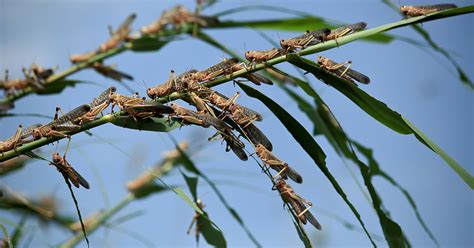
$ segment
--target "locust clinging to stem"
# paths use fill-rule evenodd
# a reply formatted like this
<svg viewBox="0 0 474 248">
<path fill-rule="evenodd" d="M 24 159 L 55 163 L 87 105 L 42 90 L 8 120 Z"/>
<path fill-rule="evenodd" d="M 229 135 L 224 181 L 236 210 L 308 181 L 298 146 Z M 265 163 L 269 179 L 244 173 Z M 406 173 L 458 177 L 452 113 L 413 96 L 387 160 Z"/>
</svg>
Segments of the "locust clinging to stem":
<svg viewBox="0 0 474 248">
<path fill-rule="evenodd" d="M 311 213 L 309 210 L 312 206 L 312 203 L 302 198 L 294 192 L 293 188 L 289 185 L 282 179 L 280 177 L 275 183 L 272 189 L 279 191 L 281 196 L 285 202 L 289 204 L 293 209 L 299 220 L 304 224 L 305 224 L 309 221 L 316 229 L 321 230 L 321 225 Z M 308 207 L 305 206 L 308 205 Z"/>
<path fill-rule="evenodd" d="M 369 84 L 370 82 L 370 78 L 365 75 L 350 68 L 351 64 L 352 66 L 352 61 L 348 61 L 344 63 L 337 63 L 333 61 L 328 58 L 321 56 L 319 56 L 317 61 L 320 66 L 324 69 L 328 71 L 332 72 L 338 76 L 355 85 L 354 80 L 361 83 L 365 84 Z"/>
</svg>

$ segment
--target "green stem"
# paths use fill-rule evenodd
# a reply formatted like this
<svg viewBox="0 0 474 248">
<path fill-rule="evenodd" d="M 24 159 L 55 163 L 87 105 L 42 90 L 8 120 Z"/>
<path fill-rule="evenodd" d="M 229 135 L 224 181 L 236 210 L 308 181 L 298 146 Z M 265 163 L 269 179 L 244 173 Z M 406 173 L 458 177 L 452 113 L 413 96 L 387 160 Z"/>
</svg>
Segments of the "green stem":
<svg viewBox="0 0 474 248">
<path fill-rule="evenodd" d="M 67 69 L 59 73 L 54 74 L 48 78 L 46 82 L 43 84 L 45 88 L 60 82 L 60 80 L 65 78 L 68 76 L 88 67 L 94 63 L 105 59 L 119 54 L 127 50 L 127 45 L 119 48 L 115 48 L 100 54 L 94 56 L 87 61 L 74 65 Z M 32 87 L 28 87 L 23 90 L 17 92 L 13 94 L 9 95 L 2 99 L 0 99 L 0 104 L 2 103 L 13 102 L 30 94 L 34 93 L 34 89 Z"/>
<path fill-rule="evenodd" d="M 64 139 L 61 137 L 54 137 L 50 138 L 43 138 L 31 142 L 21 146 L 16 149 L 6 152 L 0 156 L 0 162 L 2 162 L 25 153 L 32 150 L 59 140 Z M 83 125 L 82 125 L 80 129 L 72 131 L 67 133 L 69 135 L 73 135 L 84 131 L 113 121 L 114 118 L 119 116 L 122 114 L 120 113 L 110 114 L 106 115 L 99 118 Z"/>
<path fill-rule="evenodd" d="M 125 207 L 135 199 L 133 194 L 129 193 L 126 197 L 119 202 L 116 206 L 106 211 L 96 218 L 94 222 L 86 226 L 86 232 L 89 234 L 93 232 L 110 219 L 114 214 L 118 212 Z M 58 247 L 63 248 L 67 248 L 72 247 L 76 245 L 81 241 L 82 241 L 84 237 L 82 233 L 78 233 L 77 235 L 72 238 L 61 245 Z"/>
</svg>

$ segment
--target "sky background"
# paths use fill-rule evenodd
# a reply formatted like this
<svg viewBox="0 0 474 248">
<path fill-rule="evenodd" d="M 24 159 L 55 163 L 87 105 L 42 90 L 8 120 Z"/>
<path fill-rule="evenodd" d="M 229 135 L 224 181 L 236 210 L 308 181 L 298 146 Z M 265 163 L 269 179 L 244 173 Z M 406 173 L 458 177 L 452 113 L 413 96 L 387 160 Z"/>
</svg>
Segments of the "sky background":
<svg viewBox="0 0 474 248">
<path fill-rule="evenodd" d="M 453 67 L 446 59 L 432 52 L 427 52 L 401 41 L 384 44 L 357 41 L 320 54 L 339 61 L 353 60 L 353 68 L 369 76 L 372 83 L 361 88 L 406 117 L 472 174 L 474 174 L 474 117 L 473 92 L 460 83 Z M 382 168 L 410 192 L 427 224 L 443 247 L 473 247 L 473 193 L 442 159 L 411 136 L 400 135 L 376 121 L 337 91 L 312 77 L 311 84 L 324 99 L 349 136 L 374 150 L 374 155 Z M 108 37 L 107 25 L 117 26 L 131 11 L 139 15 L 133 26 L 135 30 L 157 19 L 162 11 L 176 5 L 175 1 L 53 1 L 1 0 L 0 5 L 0 72 L 9 69 L 11 78 L 21 77 L 21 67 L 36 63 L 45 66 L 58 66 L 60 71 L 69 67 L 68 55 L 93 50 Z M 214 181 L 262 245 L 287 247 L 302 246 L 291 221 L 291 216 L 283 209 L 281 200 L 255 162 L 242 162 L 218 142 L 206 142 L 213 131 L 187 125 L 171 133 L 178 141 L 199 139 L 200 151 L 191 157 L 197 166 Z M 108 124 L 95 128 L 93 132 L 127 153 L 86 134 L 75 135 L 68 159 L 90 183 L 91 190 L 80 189 L 75 191 L 83 216 L 112 207 L 126 195 L 126 183 L 160 160 L 160 155 L 174 147 L 167 134 L 125 129 Z M 361 229 L 349 230 L 332 215 L 358 226 L 357 220 L 329 182 L 274 115 L 257 100 L 243 95 L 238 101 L 262 113 L 265 121 L 257 124 L 273 142 L 275 154 L 304 176 L 303 185 L 291 184 L 297 193 L 315 204 L 312 212 L 323 226 L 322 232 L 307 225 L 306 229 L 316 247 L 371 246 Z M 103 228 L 89 236 L 91 247 L 195 246 L 194 236 L 185 234 L 194 213 L 192 209 L 174 194 L 167 192 L 134 202 L 118 213 L 116 217 L 139 211 L 144 214 L 117 227 Z M 165 81 L 171 69 L 180 72 L 192 68 L 203 69 L 226 57 L 223 52 L 187 35 L 182 40 L 171 43 L 157 52 L 143 53 L 127 52 L 105 61 L 134 76 L 135 80 L 126 84 L 145 95 L 144 84 L 151 86 Z M 244 5 L 269 4 L 309 12 L 316 16 L 347 23 L 366 21 L 369 28 L 400 20 L 400 15 L 379 1 L 293 1 L 290 6 L 287 1 L 224 1 L 206 10 L 205 15 Z M 66 89 L 62 94 L 45 96 L 31 95 L 18 101 L 12 113 L 34 113 L 52 115 L 57 105 L 67 110 L 88 102 L 106 87 L 116 86 L 119 93 L 128 93 L 122 86 L 89 70 L 83 70 L 69 78 L 96 82 Z M 0 179 L 1 183 L 34 199 L 52 194 L 60 200 L 60 213 L 76 216 L 75 209 L 64 181 L 54 168 L 41 161 L 30 164 L 25 168 Z M 450 52 L 470 77 L 474 79 L 473 14 L 423 23 L 424 27 L 438 44 Z M 362 182 L 355 164 L 341 160 L 323 137 L 315 137 L 326 153 L 328 167 L 359 211 L 369 231 L 383 237 L 376 214 L 357 186 L 349 170 L 353 171 Z M 435 246 L 417 220 L 411 207 L 400 191 L 381 178 L 375 178 L 374 183 L 393 219 L 400 224 L 414 247 L 430 247 Z M 222 230 L 229 246 L 253 246 L 240 227 L 231 217 L 209 186 L 201 181 L 197 191 L 212 219 Z M 237 28 L 205 31 L 211 36 L 241 54 L 246 49 L 266 49 L 272 46 L 252 29 Z M 71 234 L 54 226 L 38 229 L 40 223 L 32 221 L 27 224 L 33 247 L 47 247 L 69 239 Z M 291 99 L 278 87 L 265 85 L 257 88 L 282 105 L 311 132 L 313 125 Z M 0 140 L 13 134 L 20 123 L 24 126 L 48 120 L 30 117 L 0 119 Z M 224 16 L 224 20 L 249 20 L 292 17 L 288 14 L 259 10 Z M 388 33 L 422 41 L 421 37 L 408 26 Z M 187 187 L 177 170 L 164 179 L 167 183 Z M 297 34 L 270 30 L 264 32 L 275 40 Z M 241 90 L 229 83 L 215 88 L 227 95 Z M 18 222 L 20 216 L 1 210 L 0 217 Z M 400 4 L 432 4 L 436 2 L 400 0 Z M 50 155 L 57 146 L 50 145 L 40 151 Z M 147 241 L 139 241 L 125 232 L 132 232 L 143 237 Z M 190 9 L 194 8 L 194 1 L 178 1 Z M 452 1 L 461 6 L 470 5 L 473 1 Z M 278 68 L 294 73 L 290 66 L 279 64 Z M 387 246 L 382 237 L 376 244 Z M 58 149 L 62 153 L 65 144 L 63 140 Z M 201 245 L 207 246 L 202 238 Z"/>
</svg>

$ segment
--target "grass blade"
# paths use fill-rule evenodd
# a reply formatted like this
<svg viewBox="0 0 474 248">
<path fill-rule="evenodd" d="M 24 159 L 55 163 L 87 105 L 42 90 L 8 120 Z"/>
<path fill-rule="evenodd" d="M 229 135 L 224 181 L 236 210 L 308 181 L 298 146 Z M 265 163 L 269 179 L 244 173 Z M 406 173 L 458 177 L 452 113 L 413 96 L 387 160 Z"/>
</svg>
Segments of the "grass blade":
<svg viewBox="0 0 474 248">
<path fill-rule="evenodd" d="M 199 226 L 201 232 L 208 244 L 217 247 L 227 247 L 226 241 L 222 232 L 218 226 L 210 220 L 208 215 L 206 211 L 202 210 L 203 214 L 199 214 L 196 225 Z M 181 171 L 180 171 L 193 197 L 195 203 L 197 204 L 198 199 L 197 195 L 197 191 L 198 177 L 190 177 L 185 174 Z"/>
<path fill-rule="evenodd" d="M 179 122 L 175 121 L 169 121 L 169 119 L 164 117 L 162 118 L 153 117 L 142 119 L 138 121 L 134 120 L 132 116 L 118 116 L 112 120 L 111 123 L 118 126 L 131 129 L 151 131 L 160 132 L 168 132 L 177 128 L 181 126 Z"/>
<path fill-rule="evenodd" d="M 319 67 L 316 63 L 293 54 L 290 54 L 288 60 L 291 63 L 311 73 L 317 78 L 341 92 L 368 114 L 381 123 L 395 131 L 404 134 L 414 134 L 416 138 L 440 156 L 469 186 L 472 189 L 474 189 L 474 178 L 460 165 L 412 124 L 405 118 L 395 111 L 391 109 L 384 103 L 376 99 L 365 92 L 358 87 L 348 83 L 342 79 L 330 73 Z"/>
<path fill-rule="evenodd" d="M 337 28 L 334 24 L 329 23 L 323 19 L 319 17 L 313 16 L 306 16 L 302 17 L 283 19 L 262 20 L 252 21 L 223 21 L 208 28 L 226 28 L 245 27 L 259 29 L 265 29 L 285 31 L 292 32 L 304 32 L 308 30 L 314 30 L 322 28 Z M 377 34 L 370 37 L 367 37 L 366 40 L 369 41 L 381 43 L 388 43 L 395 39 L 393 36 L 385 34 Z"/>
</svg>

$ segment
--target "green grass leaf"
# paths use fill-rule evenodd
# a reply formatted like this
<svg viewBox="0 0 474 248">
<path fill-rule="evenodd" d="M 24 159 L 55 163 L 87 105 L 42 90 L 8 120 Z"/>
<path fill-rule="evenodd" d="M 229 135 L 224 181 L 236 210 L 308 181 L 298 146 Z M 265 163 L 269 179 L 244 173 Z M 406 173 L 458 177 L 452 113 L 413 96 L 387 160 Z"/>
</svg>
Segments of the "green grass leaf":
<svg viewBox="0 0 474 248">
<path fill-rule="evenodd" d="M 289 62 L 311 73 L 317 78 L 341 92 L 368 114 L 381 123 L 395 131 L 404 134 L 413 134 L 424 144 L 439 155 L 473 190 L 474 186 L 474 178 L 460 165 L 439 147 L 435 144 L 419 130 L 405 118 L 395 111 L 391 109 L 384 103 L 376 99 L 365 92 L 358 87 L 353 85 L 319 67 L 316 63 L 293 54 L 288 55 Z"/>
<path fill-rule="evenodd" d="M 41 95 L 45 95 L 56 94 L 60 93 L 67 87 L 75 87 L 76 84 L 84 83 L 88 83 L 87 82 L 78 80 L 68 80 L 65 79 L 57 81 L 53 84 L 49 84 L 44 86 L 46 87 L 42 90 L 39 90 L 35 92 L 36 94 Z"/>
<path fill-rule="evenodd" d="M 304 32 L 308 30 L 314 30 L 322 28 L 336 28 L 335 25 L 327 22 L 323 19 L 318 17 L 312 16 L 306 16 L 304 17 L 293 18 L 283 19 L 261 20 L 251 21 L 223 21 L 208 28 L 227 28 L 246 27 L 258 29 L 275 30 L 285 31 L 292 32 Z M 388 43 L 392 41 L 395 37 L 385 34 L 378 34 L 367 38 L 366 40 L 369 41 L 383 43 Z"/>
<path fill-rule="evenodd" d="M 196 225 L 199 226 L 201 232 L 208 244 L 212 245 L 216 247 L 227 247 L 226 241 L 222 232 L 210 219 L 206 211 L 202 210 L 202 213 L 199 214 Z M 180 171 L 193 197 L 194 201 L 197 205 L 198 198 L 197 193 L 198 177 L 191 177 Z M 194 227 L 197 228 L 199 227 Z"/>
<path fill-rule="evenodd" d="M 195 202 L 198 200 L 197 194 L 197 190 L 198 178 L 196 177 L 192 177 L 188 176 L 181 171 L 180 172 L 185 180 L 185 181 L 192 196 Z"/>
<path fill-rule="evenodd" d="M 134 117 L 128 116 L 115 116 L 111 121 L 112 124 L 122 127 L 131 129 L 151 131 L 160 132 L 168 132 L 177 128 L 181 126 L 179 122 L 173 121 L 169 122 L 169 119 L 165 117 L 161 118 L 153 117 L 142 119 L 137 121 L 132 118 Z"/>
<path fill-rule="evenodd" d="M 337 181 L 332 175 L 326 165 L 325 160 L 326 156 L 320 147 L 313 138 L 311 134 L 307 132 L 305 128 L 284 109 L 271 99 L 253 88 L 244 84 L 238 83 L 239 86 L 246 94 L 259 100 L 267 106 L 275 115 L 286 128 L 303 149 L 313 160 L 319 168 L 328 179 L 336 191 L 349 207 L 358 220 L 373 245 L 376 246 L 365 226 L 358 211 L 349 200 Z"/>
<path fill-rule="evenodd" d="M 399 189 L 403 194 L 407 200 L 414 211 L 417 219 L 422 226 L 424 230 L 435 244 L 439 248 L 439 243 L 433 234 L 430 230 L 421 216 L 420 212 L 419 212 L 414 200 L 406 189 L 405 189 L 400 185 L 391 177 L 385 172 L 381 169 L 378 163 L 374 158 L 372 149 L 365 147 L 359 143 L 352 140 L 351 143 L 368 161 L 370 177 L 372 178 L 376 176 L 380 176 L 389 182 L 395 187 Z"/>
<path fill-rule="evenodd" d="M 131 51 L 138 52 L 145 52 L 156 51 L 160 49 L 168 43 L 170 41 L 164 41 L 157 39 L 159 38 L 148 37 L 144 36 L 134 40 L 127 44 L 127 46 Z"/>
<path fill-rule="evenodd" d="M 169 189 L 165 187 L 154 183 L 148 183 L 141 187 L 140 186 L 140 190 L 134 191 L 133 194 L 135 198 L 136 199 L 140 199 L 145 198 L 152 194 L 163 192 L 168 190 Z"/>
</svg>

